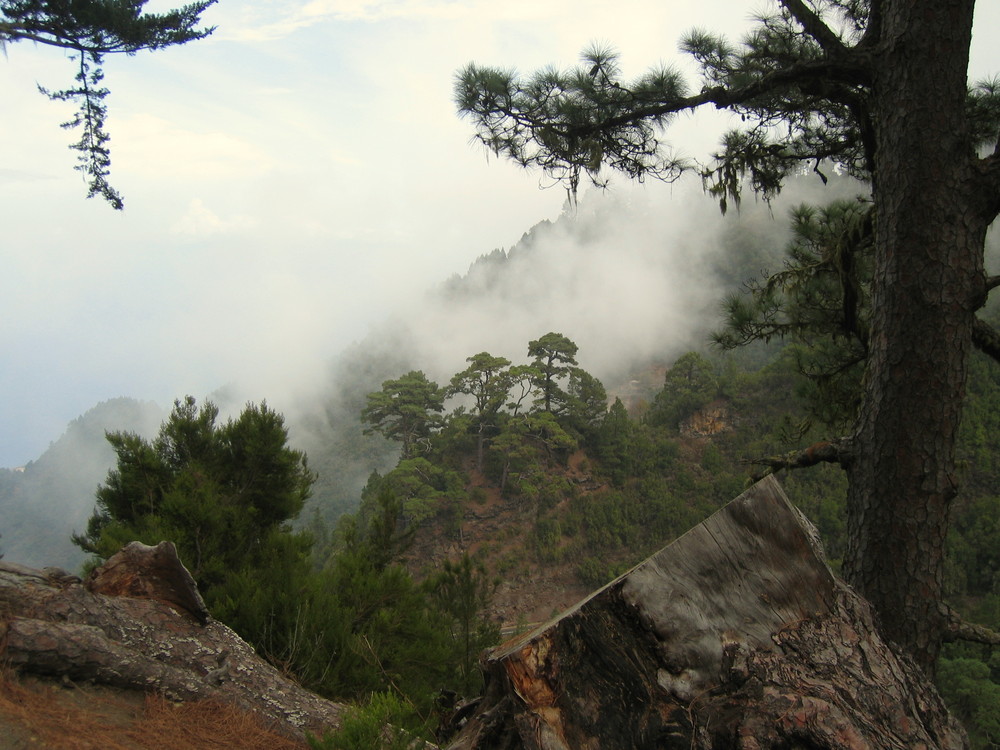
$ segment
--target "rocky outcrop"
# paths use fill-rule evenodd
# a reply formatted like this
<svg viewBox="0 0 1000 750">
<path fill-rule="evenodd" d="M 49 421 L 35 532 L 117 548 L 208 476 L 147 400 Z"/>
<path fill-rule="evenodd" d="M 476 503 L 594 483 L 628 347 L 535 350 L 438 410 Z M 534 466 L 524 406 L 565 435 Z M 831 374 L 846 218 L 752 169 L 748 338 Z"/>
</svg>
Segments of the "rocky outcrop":
<svg viewBox="0 0 1000 750">
<path fill-rule="evenodd" d="M 702 749 L 825 748 L 831 750 L 883 748 L 963 748 L 966 739 L 921 670 L 880 638 L 870 606 L 830 572 L 813 529 L 788 501 L 775 480 L 769 477 L 663 550 L 547 624 L 492 651 L 485 659 L 486 687 L 484 696 L 450 750 Z"/>
<path fill-rule="evenodd" d="M 229 628 L 209 616 L 188 572 L 181 565 L 172 544 L 166 541 L 155 547 L 132 543 L 110 559 L 85 581 L 55 569 L 37 570 L 0 561 L 0 659 L 19 671 L 160 693 L 177 700 L 216 699 L 252 712 L 287 735 L 301 737 L 306 729 L 317 734 L 338 725 L 343 706 L 323 699 L 289 681 L 263 660 Z"/>
<path fill-rule="evenodd" d="M 680 432 L 684 437 L 703 438 L 709 438 L 733 430 L 729 408 L 725 402 L 715 402 L 695 412 L 681 423 Z"/>
</svg>

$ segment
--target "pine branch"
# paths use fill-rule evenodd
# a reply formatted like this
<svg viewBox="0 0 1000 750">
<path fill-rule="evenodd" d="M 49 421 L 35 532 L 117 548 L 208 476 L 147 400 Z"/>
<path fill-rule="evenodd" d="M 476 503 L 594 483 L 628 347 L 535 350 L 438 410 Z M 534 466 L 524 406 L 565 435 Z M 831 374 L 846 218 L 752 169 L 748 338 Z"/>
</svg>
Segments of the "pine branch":
<svg viewBox="0 0 1000 750">
<path fill-rule="evenodd" d="M 765 467 L 763 471 L 752 473 L 752 480 L 758 481 L 768 475 L 783 470 L 790 470 L 810 467 L 822 463 L 836 463 L 846 468 L 853 456 L 851 438 L 845 437 L 834 441 L 818 442 L 804 449 L 790 452 L 784 455 L 759 458 L 745 461 L 745 463 Z"/>
<path fill-rule="evenodd" d="M 714 104 L 718 110 L 745 104 L 755 99 L 795 85 L 821 84 L 834 95 L 830 99 L 847 105 L 856 103 L 856 98 L 853 94 L 842 101 L 829 84 L 840 83 L 855 87 L 870 84 L 870 71 L 868 55 L 852 51 L 842 59 L 835 60 L 825 59 L 804 61 L 772 72 L 747 85 L 733 88 L 718 86 L 703 89 L 699 94 L 645 107 L 638 107 L 623 114 L 586 125 L 566 128 L 560 135 L 583 137 L 602 131 L 646 120 L 657 121 L 670 115 L 694 110 L 707 104 Z"/>
<path fill-rule="evenodd" d="M 826 53 L 832 56 L 846 53 L 848 50 L 838 36 L 824 23 L 822 19 L 801 0 L 780 0 L 781 3 L 801 26 L 806 33 L 815 40 Z"/>
<path fill-rule="evenodd" d="M 80 130 L 80 139 L 69 147 L 78 152 L 77 170 L 83 173 L 88 182 L 88 197 L 99 195 L 117 210 L 123 209 L 123 198 L 108 182 L 111 160 L 108 145 L 110 137 L 105 129 L 108 89 L 102 85 L 103 73 L 101 66 L 103 55 L 113 53 L 133 54 L 142 50 L 155 50 L 204 38 L 213 32 L 214 27 L 197 28 L 200 15 L 217 0 L 200 0 L 163 13 L 143 13 L 146 0 L 108 0 L 64 3 L 21 0 L 0 3 L 0 49 L 8 42 L 28 41 L 73 51 L 79 66 L 75 85 L 60 91 L 51 91 L 39 85 L 39 91 L 53 100 L 77 102 L 79 112 L 63 128 Z"/>
<path fill-rule="evenodd" d="M 61 48 L 74 50 L 78 49 L 79 44 L 71 40 L 63 38 L 53 34 L 45 35 L 26 28 L 18 24 L 6 23 L 0 23 L 0 38 L 5 42 L 24 40 Z"/>
<path fill-rule="evenodd" d="M 947 605 L 941 604 L 945 621 L 945 627 L 943 637 L 944 642 L 952 642 L 961 641 L 993 646 L 1000 646 L 1000 633 L 978 624 L 967 621 L 952 608 Z"/>
<path fill-rule="evenodd" d="M 218 0 L 202 0 L 161 14 L 141 12 L 145 2 L 113 0 L 102 3 L 82 3 L 64 8 L 22 7 L 11 6 L 0 9 L 6 18 L 0 22 L 0 39 L 12 42 L 24 40 L 61 48 L 79 50 L 98 55 L 117 53 L 133 54 L 142 50 L 153 50 L 205 38 L 213 32 L 215 27 L 196 28 L 201 14 Z"/>
<path fill-rule="evenodd" d="M 82 128 L 80 139 L 69 147 L 79 152 L 76 170 L 81 172 L 88 180 L 88 199 L 100 194 L 115 210 L 122 210 L 124 206 L 123 198 L 108 182 L 111 160 L 107 142 L 111 139 L 105 129 L 107 110 L 104 100 L 110 93 L 108 89 L 100 85 L 103 78 L 101 55 L 79 51 L 79 71 L 76 77 L 78 85 L 73 88 L 54 92 L 39 86 L 39 91 L 54 101 L 77 101 L 80 107 L 74 118 L 61 124 L 64 129 Z"/>
</svg>

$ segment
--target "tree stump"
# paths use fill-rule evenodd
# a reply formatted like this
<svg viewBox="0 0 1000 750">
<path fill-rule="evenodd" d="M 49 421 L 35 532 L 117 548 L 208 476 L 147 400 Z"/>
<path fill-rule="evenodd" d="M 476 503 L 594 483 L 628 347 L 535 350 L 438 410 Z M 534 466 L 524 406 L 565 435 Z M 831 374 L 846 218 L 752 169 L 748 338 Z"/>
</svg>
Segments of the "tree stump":
<svg viewBox="0 0 1000 750">
<path fill-rule="evenodd" d="M 770 476 L 664 549 L 548 623 L 489 652 L 484 659 L 485 695 L 449 750 L 620 750 L 812 748 L 847 749 L 964 748 L 967 740 L 922 671 L 880 637 L 871 607 L 833 574 L 825 562 L 816 531 L 790 503 L 774 478 Z"/>
</svg>

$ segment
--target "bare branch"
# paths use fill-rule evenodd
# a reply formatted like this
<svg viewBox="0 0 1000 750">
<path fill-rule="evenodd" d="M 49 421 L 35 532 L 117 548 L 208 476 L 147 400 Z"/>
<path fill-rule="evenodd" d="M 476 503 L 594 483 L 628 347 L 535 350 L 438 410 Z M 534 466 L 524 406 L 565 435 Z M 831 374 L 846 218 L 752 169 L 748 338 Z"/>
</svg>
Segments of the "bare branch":
<svg viewBox="0 0 1000 750">
<path fill-rule="evenodd" d="M 851 438 L 845 437 L 834 441 L 818 442 L 804 449 L 795 451 L 779 456 L 765 457 L 746 461 L 746 463 L 766 467 L 763 471 L 754 473 L 752 477 L 754 481 L 758 481 L 764 477 L 782 470 L 789 470 L 810 467 L 820 463 L 836 463 L 846 468 L 853 456 Z"/>
<path fill-rule="evenodd" d="M 963 641 L 993 646 L 1000 646 L 1000 633 L 978 624 L 969 622 L 963 618 L 951 607 L 942 604 L 943 615 L 945 620 L 944 634 L 943 638 L 945 642 Z"/>
</svg>

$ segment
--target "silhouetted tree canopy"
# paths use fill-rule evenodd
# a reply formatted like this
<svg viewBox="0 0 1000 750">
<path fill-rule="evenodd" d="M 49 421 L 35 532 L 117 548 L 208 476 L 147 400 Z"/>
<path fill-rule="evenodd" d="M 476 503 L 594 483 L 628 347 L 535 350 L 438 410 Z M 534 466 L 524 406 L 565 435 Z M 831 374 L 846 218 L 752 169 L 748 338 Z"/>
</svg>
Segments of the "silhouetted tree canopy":
<svg viewBox="0 0 1000 750">
<path fill-rule="evenodd" d="M 78 106 L 77 114 L 61 126 L 67 129 L 80 129 L 80 139 L 70 147 L 79 152 L 77 169 L 88 179 L 88 197 L 99 195 L 116 209 L 123 209 L 123 198 L 108 182 L 111 161 L 108 143 L 110 137 L 105 127 L 107 108 L 105 101 L 110 92 L 103 84 L 103 55 L 121 53 L 132 55 L 143 50 L 155 50 L 203 38 L 212 33 L 213 28 L 198 28 L 201 14 L 217 0 L 202 0 L 162 13 L 144 13 L 147 0 L 0 0 L 0 48 L 17 41 L 28 41 L 69 50 L 77 66 L 74 84 L 62 90 L 51 91 L 40 86 L 40 92 L 55 100 L 76 102 Z"/>
</svg>

